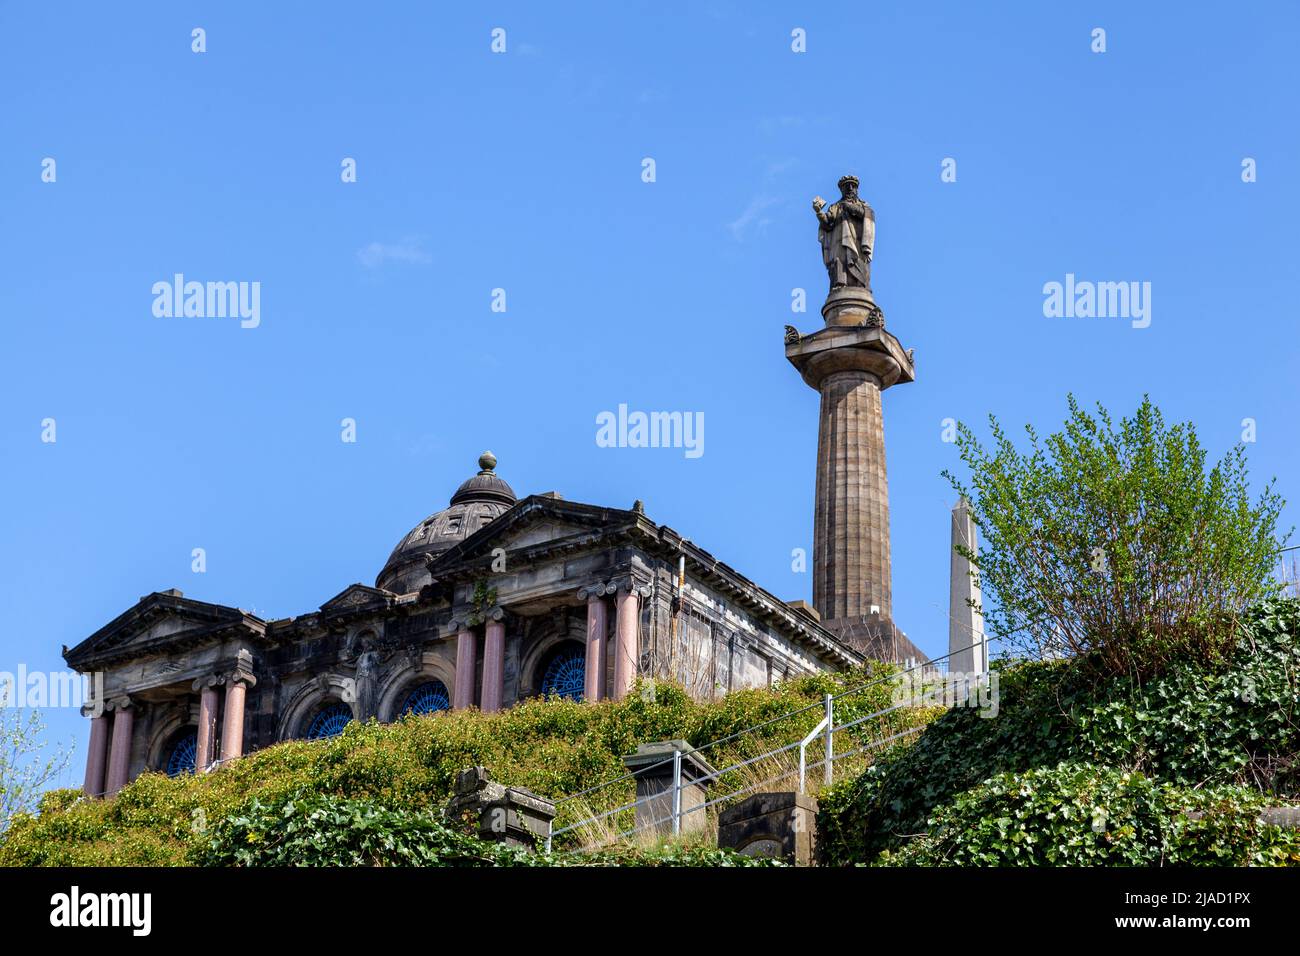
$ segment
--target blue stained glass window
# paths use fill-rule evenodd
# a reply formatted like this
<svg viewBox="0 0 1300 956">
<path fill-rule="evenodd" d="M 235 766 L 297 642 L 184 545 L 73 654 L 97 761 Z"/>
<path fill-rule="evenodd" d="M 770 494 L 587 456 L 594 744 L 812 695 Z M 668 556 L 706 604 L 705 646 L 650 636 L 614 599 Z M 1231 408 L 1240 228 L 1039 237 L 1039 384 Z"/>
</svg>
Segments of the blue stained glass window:
<svg viewBox="0 0 1300 956">
<path fill-rule="evenodd" d="M 544 672 L 541 689 L 545 696 L 557 696 L 577 700 L 583 700 L 585 677 L 585 650 L 579 647 L 563 649 L 553 657 Z"/>
<path fill-rule="evenodd" d="M 450 697 L 447 687 L 440 681 L 434 680 L 420 685 L 411 692 L 401 710 L 400 715 L 414 714 L 418 715 L 427 714 L 450 709 Z"/>
<path fill-rule="evenodd" d="M 196 764 L 197 752 L 197 731 L 191 731 L 178 739 L 174 745 L 166 763 L 166 774 L 173 777 L 181 774 L 194 772 Z"/>
<path fill-rule="evenodd" d="M 325 739 L 339 735 L 353 718 L 351 708 L 345 703 L 335 703 L 327 706 L 317 713 L 309 725 L 306 735 L 306 739 Z"/>
</svg>

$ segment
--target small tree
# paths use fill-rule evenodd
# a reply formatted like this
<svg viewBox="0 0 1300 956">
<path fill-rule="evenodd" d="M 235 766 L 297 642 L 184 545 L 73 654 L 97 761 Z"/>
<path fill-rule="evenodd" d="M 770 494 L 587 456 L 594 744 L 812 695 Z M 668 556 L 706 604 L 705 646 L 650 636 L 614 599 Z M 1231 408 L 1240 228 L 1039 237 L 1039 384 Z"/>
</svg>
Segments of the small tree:
<svg viewBox="0 0 1300 956">
<path fill-rule="evenodd" d="M 43 755 L 45 726 L 38 710 L 25 710 L 10 706 L 11 684 L 0 682 L 0 834 L 4 834 L 15 814 L 34 811 L 41 795 L 65 768 L 71 755 L 70 749 L 56 749 L 52 755 Z"/>
<path fill-rule="evenodd" d="M 1115 425 L 1100 404 L 1095 418 L 1068 397 L 1070 414 L 1063 431 L 1042 440 L 1028 425 L 1029 450 L 1020 452 L 991 415 L 993 447 L 987 451 L 966 425 L 959 425 L 957 445 L 971 476 L 969 487 L 944 471 L 954 489 L 969 499 L 983 540 L 978 556 L 958 547 L 974 564 L 984 595 L 993 599 L 984 619 L 990 632 L 1040 656 L 1077 656 L 1107 674 L 1147 675 L 1178 654 L 1216 661 L 1234 639 L 1236 616 L 1244 607 L 1275 592 L 1276 525 L 1283 503 L 1268 484 L 1252 504 L 1244 449 L 1240 444 L 1207 471 L 1205 454 L 1190 423 L 1169 427 L 1146 396 L 1134 416 Z"/>
</svg>

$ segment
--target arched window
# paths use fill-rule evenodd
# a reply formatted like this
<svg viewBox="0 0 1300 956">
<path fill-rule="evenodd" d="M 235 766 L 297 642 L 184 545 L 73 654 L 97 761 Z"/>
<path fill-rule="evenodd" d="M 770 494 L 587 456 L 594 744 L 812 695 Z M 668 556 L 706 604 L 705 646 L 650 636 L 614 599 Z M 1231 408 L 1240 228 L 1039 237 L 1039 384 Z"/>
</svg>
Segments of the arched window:
<svg viewBox="0 0 1300 956">
<path fill-rule="evenodd" d="M 331 738 L 341 734 L 345 727 L 353 718 L 351 708 L 345 703 L 334 703 L 326 706 L 317 713 L 310 723 L 305 735 L 310 740 Z"/>
<path fill-rule="evenodd" d="M 564 697 L 575 700 L 583 700 L 585 677 L 585 651 L 581 646 L 567 645 L 552 654 L 544 670 L 540 688 L 543 695 Z"/>
<path fill-rule="evenodd" d="M 404 716 L 409 714 L 422 715 L 450 709 L 450 696 L 447 688 L 440 680 L 432 680 L 419 685 L 411 691 L 399 712 L 399 716 Z"/>
<path fill-rule="evenodd" d="M 193 773 L 195 769 L 197 756 L 197 730 L 189 730 L 177 738 L 166 761 L 165 769 L 168 776 L 176 776 L 187 773 Z"/>
</svg>

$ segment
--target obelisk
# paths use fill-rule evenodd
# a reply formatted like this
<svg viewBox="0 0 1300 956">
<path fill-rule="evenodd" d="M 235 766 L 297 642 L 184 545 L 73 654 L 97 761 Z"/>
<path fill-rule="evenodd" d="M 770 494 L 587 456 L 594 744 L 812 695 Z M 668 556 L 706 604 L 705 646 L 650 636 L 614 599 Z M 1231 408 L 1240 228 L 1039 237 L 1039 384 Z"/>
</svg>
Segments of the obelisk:
<svg viewBox="0 0 1300 956">
<path fill-rule="evenodd" d="M 972 574 L 972 562 L 969 555 L 978 555 L 977 529 L 971 514 L 970 503 L 962 496 L 952 510 L 950 557 L 949 651 L 948 671 L 969 674 L 983 674 L 988 672 L 988 653 L 983 623 L 981 591 L 977 577 Z"/>
<path fill-rule="evenodd" d="M 813 604 L 825 626 L 861 652 L 891 660 L 899 654 L 892 616 L 888 490 L 881 392 L 897 383 L 915 381 L 914 359 L 885 328 L 883 313 L 874 300 L 870 285 L 870 265 L 874 249 L 875 223 L 873 210 L 857 195 L 857 177 L 847 176 L 838 181 L 842 199 L 828 207 L 819 196 L 812 202 L 819 221 L 819 237 L 831 287 L 821 311 L 826 326 L 806 336 L 786 326 L 786 355 L 808 385 L 820 393 L 820 408 L 813 546 Z"/>
</svg>

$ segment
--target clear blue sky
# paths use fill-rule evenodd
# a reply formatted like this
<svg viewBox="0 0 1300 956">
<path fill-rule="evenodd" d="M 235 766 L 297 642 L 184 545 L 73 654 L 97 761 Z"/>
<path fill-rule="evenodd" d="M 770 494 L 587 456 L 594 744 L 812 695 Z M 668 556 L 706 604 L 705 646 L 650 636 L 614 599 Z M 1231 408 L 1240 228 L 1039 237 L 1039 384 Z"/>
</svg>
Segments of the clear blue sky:
<svg viewBox="0 0 1300 956">
<path fill-rule="evenodd" d="M 1098 3 L 644 4 L 212 4 L 7 4 L 0 5 L 0 482 L 0 670 L 61 668 L 60 654 L 151 591 L 168 588 L 275 617 L 308 612 L 355 580 L 371 583 L 393 545 L 468 476 L 486 447 L 520 495 L 556 489 L 569 499 L 647 510 L 783 598 L 810 598 L 810 575 L 791 573 L 791 549 L 810 548 L 818 400 L 783 358 L 782 325 L 814 329 L 825 282 L 809 200 L 854 171 L 879 220 L 873 284 L 891 330 L 917 354 L 918 381 L 885 393 L 897 622 L 929 653 L 945 649 L 950 446 L 940 439 L 943 418 L 1059 425 L 1067 392 L 1129 412 L 1148 391 L 1171 419 L 1194 421 L 1215 456 L 1239 440 L 1243 417 L 1258 420 L 1253 472 L 1300 499 L 1295 297 L 1300 203 L 1297 6 Z M 191 278 L 261 282 L 261 327 L 242 330 L 234 320 L 153 317 L 151 285 L 179 271 Z M 618 407 L 705 412 L 705 453 L 596 447 L 595 415 Z M 1152 282 L 1152 322 L 1044 317 L 1042 286 L 1065 277 Z M 87 722 L 69 710 L 48 713 L 53 736 L 79 745 L 65 782 L 79 782 Z M 790 314 L 793 287 L 809 289 L 810 312 Z M 340 183 L 342 158 L 357 159 L 358 183 Z M 492 28 L 506 29 L 507 54 L 489 52 Z M 340 442 L 342 418 L 357 419 L 358 442 Z M 207 573 L 190 572 L 192 548 L 207 549 Z M 193 27 L 207 29 L 207 53 L 190 52 Z M 1090 52 L 1092 28 L 1107 30 L 1107 53 Z M 790 51 L 792 28 L 807 30 L 807 53 Z M 939 181 L 944 158 L 957 159 L 957 183 Z M 1241 182 L 1242 158 L 1257 160 L 1258 182 Z M 489 310 L 494 287 L 507 290 L 507 313 Z M 44 418 L 57 419 L 57 443 L 40 442 Z M 642 158 L 657 160 L 657 182 L 641 182 Z M 43 158 L 57 160 L 57 182 L 41 182 Z"/>
</svg>

